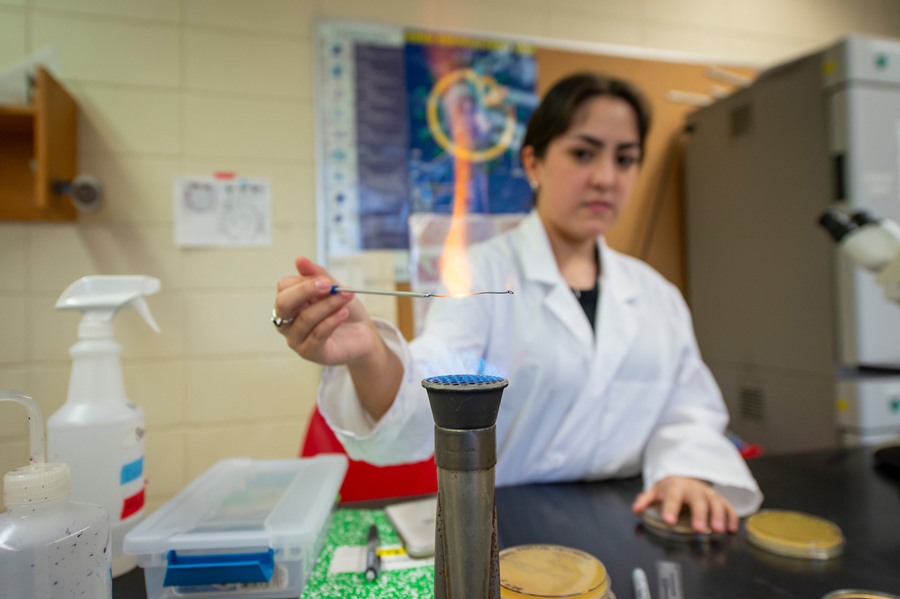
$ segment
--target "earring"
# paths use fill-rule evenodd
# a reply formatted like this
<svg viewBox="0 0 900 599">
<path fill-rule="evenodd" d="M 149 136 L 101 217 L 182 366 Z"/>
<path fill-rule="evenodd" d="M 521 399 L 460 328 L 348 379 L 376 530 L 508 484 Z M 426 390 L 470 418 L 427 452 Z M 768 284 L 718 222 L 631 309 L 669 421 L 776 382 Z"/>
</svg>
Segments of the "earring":
<svg viewBox="0 0 900 599">
<path fill-rule="evenodd" d="M 529 180 L 529 184 L 532 190 L 533 191 L 537 191 L 538 186 L 538 182 L 534 180 Z"/>
</svg>

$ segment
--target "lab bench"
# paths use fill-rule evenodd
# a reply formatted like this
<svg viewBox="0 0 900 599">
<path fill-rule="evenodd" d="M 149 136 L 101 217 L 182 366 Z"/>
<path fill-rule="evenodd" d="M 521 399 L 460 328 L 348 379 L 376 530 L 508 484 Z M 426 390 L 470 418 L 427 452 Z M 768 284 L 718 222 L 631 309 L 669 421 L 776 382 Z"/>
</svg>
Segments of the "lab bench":
<svg viewBox="0 0 900 599">
<path fill-rule="evenodd" d="M 702 546 L 663 541 L 646 533 L 630 506 L 642 486 L 640 478 L 610 481 L 501 487 L 496 490 L 500 548 L 533 543 L 559 544 L 583 550 L 599 558 L 607 568 L 615 595 L 621 598 L 633 597 L 631 572 L 637 566 L 647 572 L 653 597 L 660 597 L 655 570 L 659 561 L 678 562 L 681 566 L 685 599 L 766 598 L 772 597 L 818 599 L 834 589 L 859 588 L 900 594 L 900 481 L 874 468 L 871 448 L 862 448 L 757 458 L 747 462 L 766 497 L 763 508 L 798 510 L 827 518 L 840 526 L 847 540 L 843 556 L 823 563 L 783 558 L 761 552 L 746 543 L 743 529 L 723 543 Z M 143 572 L 138 568 L 114 581 L 114 599 L 144 599 L 145 595 Z M 383 507 L 388 501 L 342 504 L 346 507 Z"/>
</svg>

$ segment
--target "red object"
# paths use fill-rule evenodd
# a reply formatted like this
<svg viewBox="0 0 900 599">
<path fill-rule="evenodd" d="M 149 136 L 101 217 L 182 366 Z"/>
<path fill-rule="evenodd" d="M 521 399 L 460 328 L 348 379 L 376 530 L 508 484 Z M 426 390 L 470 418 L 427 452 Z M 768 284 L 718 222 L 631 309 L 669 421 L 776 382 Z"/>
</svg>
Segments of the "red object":
<svg viewBox="0 0 900 599">
<path fill-rule="evenodd" d="M 124 500 L 120 519 L 124 519 L 138 512 L 142 508 L 144 507 L 145 499 L 145 492 L 143 487 L 139 492 L 129 497 Z"/>
<path fill-rule="evenodd" d="M 389 466 L 376 466 L 369 463 L 350 459 L 347 473 L 340 491 L 342 502 L 358 501 L 426 494 L 437 492 L 436 468 L 433 456 L 428 460 L 421 462 Z M 300 457 L 309 457 L 324 453 L 338 453 L 346 455 L 345 450 L 316 407 L 312 415 Z"/>
<path fill-rule="evenodd" d="M 764 453 L 764 449 L 762 445 L 756 444 L 748 443 L 739 449 L 740 454 L 745 460 L 754 458 L 762 456 Z"/>
<path fill-rule="evenodd" d="M 213 175 L 215 179 L 222 180 L 232 180 L 237 178 L 237 173 L 232 171 L 216 171 Z"/>
</svg>

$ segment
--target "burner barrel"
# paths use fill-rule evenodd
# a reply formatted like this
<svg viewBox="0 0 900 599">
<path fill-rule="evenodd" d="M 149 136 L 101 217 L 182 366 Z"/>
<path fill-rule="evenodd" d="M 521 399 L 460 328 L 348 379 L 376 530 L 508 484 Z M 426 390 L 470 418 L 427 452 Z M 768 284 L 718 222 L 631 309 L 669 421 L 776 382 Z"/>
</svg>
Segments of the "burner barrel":
<svg viewBox="0 0 900 599">
<path fill-rule="evenodd" d="M 481 375 L 452 375 L 426 379 L 422 384 L 427 390 L 435 422 L 435 459 L 438 482 L 438 504 L 436 518 L 435 563 L 435 599 L 500 599 L 500 588 L 494 470 L 497 461 L 495 424 L 503 389 L 509 384 L 504 378 Z"/>
</svg>

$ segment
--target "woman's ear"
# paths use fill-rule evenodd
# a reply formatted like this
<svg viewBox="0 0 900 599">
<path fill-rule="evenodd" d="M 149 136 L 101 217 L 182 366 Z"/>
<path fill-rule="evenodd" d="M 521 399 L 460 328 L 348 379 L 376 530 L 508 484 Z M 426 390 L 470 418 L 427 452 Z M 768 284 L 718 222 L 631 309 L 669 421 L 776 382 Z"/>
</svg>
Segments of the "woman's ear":
<svg viewBox="0 0 900 599">
<path fill-rule="evenodd" d="M 520 152 L 520 159 L 529 182 L 533 189 L 538 185 L 539 181 L 538 165 L 539 161 L 534 151 L 534 147 L 529 145 L 522 148 Z"/>
</svg>

